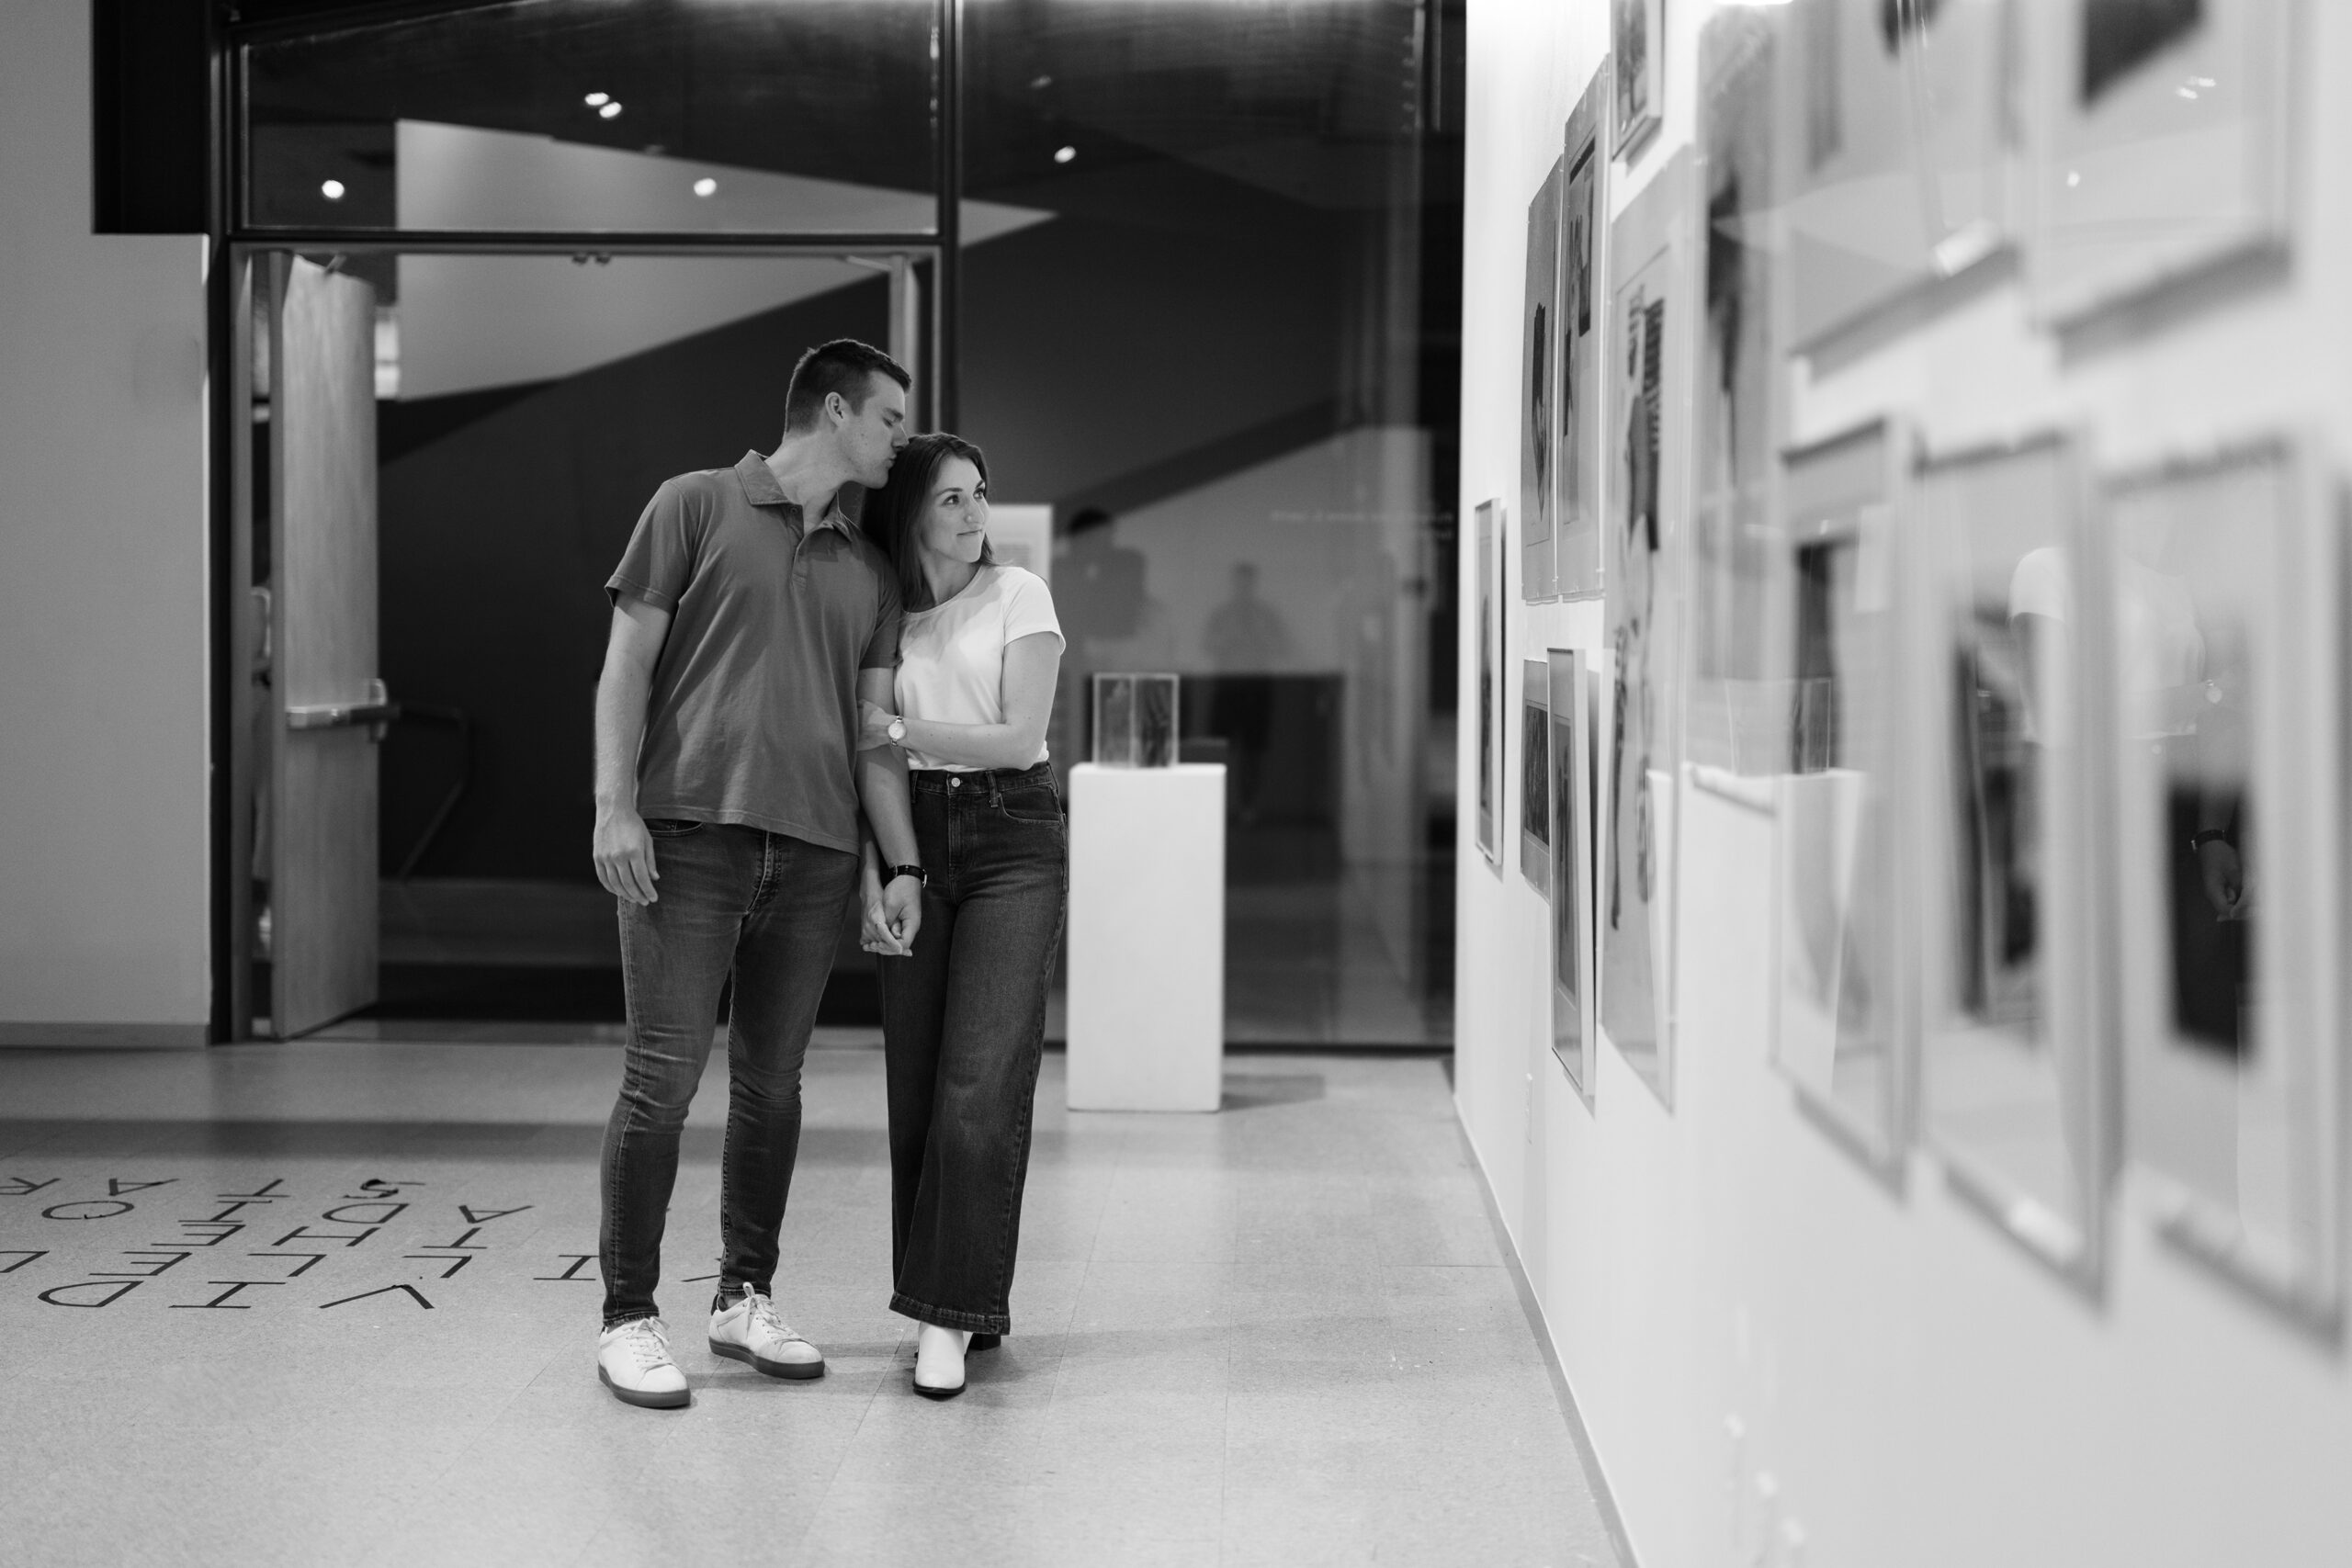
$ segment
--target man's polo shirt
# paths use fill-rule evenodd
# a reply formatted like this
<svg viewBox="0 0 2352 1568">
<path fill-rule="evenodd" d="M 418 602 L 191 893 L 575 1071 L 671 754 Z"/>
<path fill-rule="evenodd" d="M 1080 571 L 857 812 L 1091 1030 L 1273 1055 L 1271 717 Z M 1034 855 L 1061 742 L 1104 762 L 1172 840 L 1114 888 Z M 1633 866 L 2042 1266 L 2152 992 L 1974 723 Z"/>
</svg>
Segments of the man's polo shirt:
<svg viewBox="0 0 2352 1568">
<path fill-rule="evenodd" d="M 673 618 L 653 673 L 638 771 L 639 815 L 748 825 L 854 853 L 860 841 L 854 772 L 858 671 L 895 665 L 902 611 L 895 576 L 885 557 L 852 521 L 865 493 L 845 485 L 829 513 L 812 527 L 783 493 L 762 455 L 750 451 L 732 468 L 689 473 L 663 482 L 643 513 L 606 591 L 616 603 L 627 592 L 671 613 Z"/>
</svg>

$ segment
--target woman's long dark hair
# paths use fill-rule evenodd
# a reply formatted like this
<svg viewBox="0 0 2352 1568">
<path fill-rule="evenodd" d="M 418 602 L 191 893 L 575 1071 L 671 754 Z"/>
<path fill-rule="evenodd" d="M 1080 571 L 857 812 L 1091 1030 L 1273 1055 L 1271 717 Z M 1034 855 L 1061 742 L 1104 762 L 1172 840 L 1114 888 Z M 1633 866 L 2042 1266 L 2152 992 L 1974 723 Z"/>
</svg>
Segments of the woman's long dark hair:
<svg viewBox="0 0 2352 1568">
<path fill-rule="evenodd" d="M 915 611 L 932 607 L 931 591 L 921 566 L 917 546 L 918 526 L 940 467 L 950 457 L 961 457 L 972 463 L 985 485 L 989 470 L 982 449 L 959 436 L 944 432 L 916 435 L 897 454 L 887 484 L 868 494 L 860 521 L 868 537 L 886 554 L 895 570 L 905 610 Z M 984 536 L 980 564 L 994 564 L 992 547 Z"/>
</svg>

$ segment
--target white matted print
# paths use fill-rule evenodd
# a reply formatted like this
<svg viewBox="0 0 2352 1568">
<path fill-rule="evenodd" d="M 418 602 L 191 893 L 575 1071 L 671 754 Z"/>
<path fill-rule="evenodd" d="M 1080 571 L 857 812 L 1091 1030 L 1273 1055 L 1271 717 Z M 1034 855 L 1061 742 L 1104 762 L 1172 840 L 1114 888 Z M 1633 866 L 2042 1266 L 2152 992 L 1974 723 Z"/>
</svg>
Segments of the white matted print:
<svg viewBox="0 0 2352 1568">
<path fill-rule="evenodd" d="M 1556 323 L 1560 238 L 1561 164 L 1556 159 L 1529 206 L 1521 340 L 1521 351 L 1520 501 L 1522 597 L 1532 603 L 1554 597 L 1555 468 L 1559 428 L 1556 405 L 1560 371 Z"/>
<path fill-rule="evenodd" d="M 2289 242 L 2295 0 L 2043 0 L 2029 6 L 2036 83 L 2035 230 L 2028 264 L 2031 299 L 2038 319 L 2059 326 L 2228 260 L 2283 251 Z"/>
<path fill-rule="evenodd" d="M 1600 592 L 1600 478 L 1605 456 L 1601 411 L 1607 295 L 1605 232 L 1609 186 L 1607 122 L 1612 67 L 1604 60 L 1566 122 L 1562 164 L 1559 285 L 1555 318 L 1558 382 L 1554 537 L 1554 589 L 1560 597 L 1588 596 Z"/>
<path fill-rule="evenodd" d="M 2343 864 L 2344 521 L 2308 447 L 2284 440 L 2125 479 L 2108 487 L 2102 521 L 2106 696 L 2113 764 L 2110 814 L 2120 957 L 2120 1010 L 2132 1157 L 2169 1189 L 2165 1235 L 2300 1316 L 2333 1329 L 2341 1310 Z"/>
<path fill-rule="evenodd" d="M 1591 686 L 1588 660 L 1580 650 L 1554 649 L 1547 650 L 1547 690 L 1551 732 L 1551 1022 L 1553 1052 L 1589 1106 L 1594 1094 L 1594 959 L 1591 937 L 1592 806 L 1596 779 L 1590 750 Z"/>
<path fill-rule="evenodd" d="M 1508 545 L 1505 512 L 1500 501 L 1481 502 L 1476 510 L 1476 648 L 1477 740 L 1475 824 L 1476 845 L 1492 868 L 1500 869 L 1502 698 L 1501 655 L 1503 634 L 1502 556 Z"/>
<path fill-rule="evenodd" d="M 1520 863 L 1522 876 L 1538 894 L 1549 897 L 1552 859 L 1551 792 L 1552 788 L 1551 728 L 1548 692 L 1548 666 L 1544 660 L 1523 660 L 1521 709 L 1521 762 Z"/>
<path fill-rule="evenodd" d="M 1693 161 L 1688 149 L 1678 152 L 1616 220 L 1611 231 L 1609 408 L 1611 465 L 1604 528 L 1605 628 L 1610 661 L 1611 692 L 1598 908 L 1602 1028 L 1612 1043 L 1666 1103 L 1672 1104 L 1673 863 L 1679 773 L 1682 560 L 1689 512 L 1690 366 L 1699 321 L 1691 279 Z"/>
<path fill-rule="evenodd" d="M 1665 37 L 1664 0 L 1611 0 L 1611 55 L 1614 79 L 1613 152 L 1616 157 L 1629 159 L 1638 156 L 1661 122 L 1663 111 Z"/>
</svg>

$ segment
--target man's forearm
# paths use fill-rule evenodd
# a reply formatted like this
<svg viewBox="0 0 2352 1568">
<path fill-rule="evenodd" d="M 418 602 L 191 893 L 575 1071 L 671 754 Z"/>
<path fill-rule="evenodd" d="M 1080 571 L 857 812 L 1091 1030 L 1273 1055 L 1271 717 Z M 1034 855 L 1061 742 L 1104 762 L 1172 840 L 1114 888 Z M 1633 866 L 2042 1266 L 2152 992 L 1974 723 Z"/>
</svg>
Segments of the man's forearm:
<svg viewBox="0 0 2352 1568">
<path fill-rule="evenodd" d="M 637 796 L 637 763 L 645 725 L 650 681 L 647 674 L 620 660 L 607 666 L 599 685 L 595 707 L 594 803 L 599 810 L 635 810 Z"/>
<path fill-rule="evenodd" d="M 858 765 L 861 798 L 884 864 L 911 864 L 920 863 L 920 852 L 911 825 L 908 775 L 903 755 L 895 748 L 880 748 L 858 754 Z"/>
</svg>

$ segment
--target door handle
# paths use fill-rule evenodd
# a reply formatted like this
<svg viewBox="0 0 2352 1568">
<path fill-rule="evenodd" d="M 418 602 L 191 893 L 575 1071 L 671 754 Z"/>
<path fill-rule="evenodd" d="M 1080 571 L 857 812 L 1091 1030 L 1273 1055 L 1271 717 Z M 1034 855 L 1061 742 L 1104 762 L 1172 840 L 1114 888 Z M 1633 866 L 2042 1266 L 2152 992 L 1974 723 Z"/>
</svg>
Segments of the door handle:
<svg viewBox="0 0 2352 1568">
<path fill-rule="evenodd" d="M 381 739 L 384 727 L 401 716 L 400 705 L 390 701 L 385 682 L 379 678 L 370 678 L 368 697 L 364 702 L 343 704 L 288 705 L 284 711 L 287 728 L 293 730 L 311 730 L 367 725 L 374 730 L 373 739 Z"/>
</svg>

